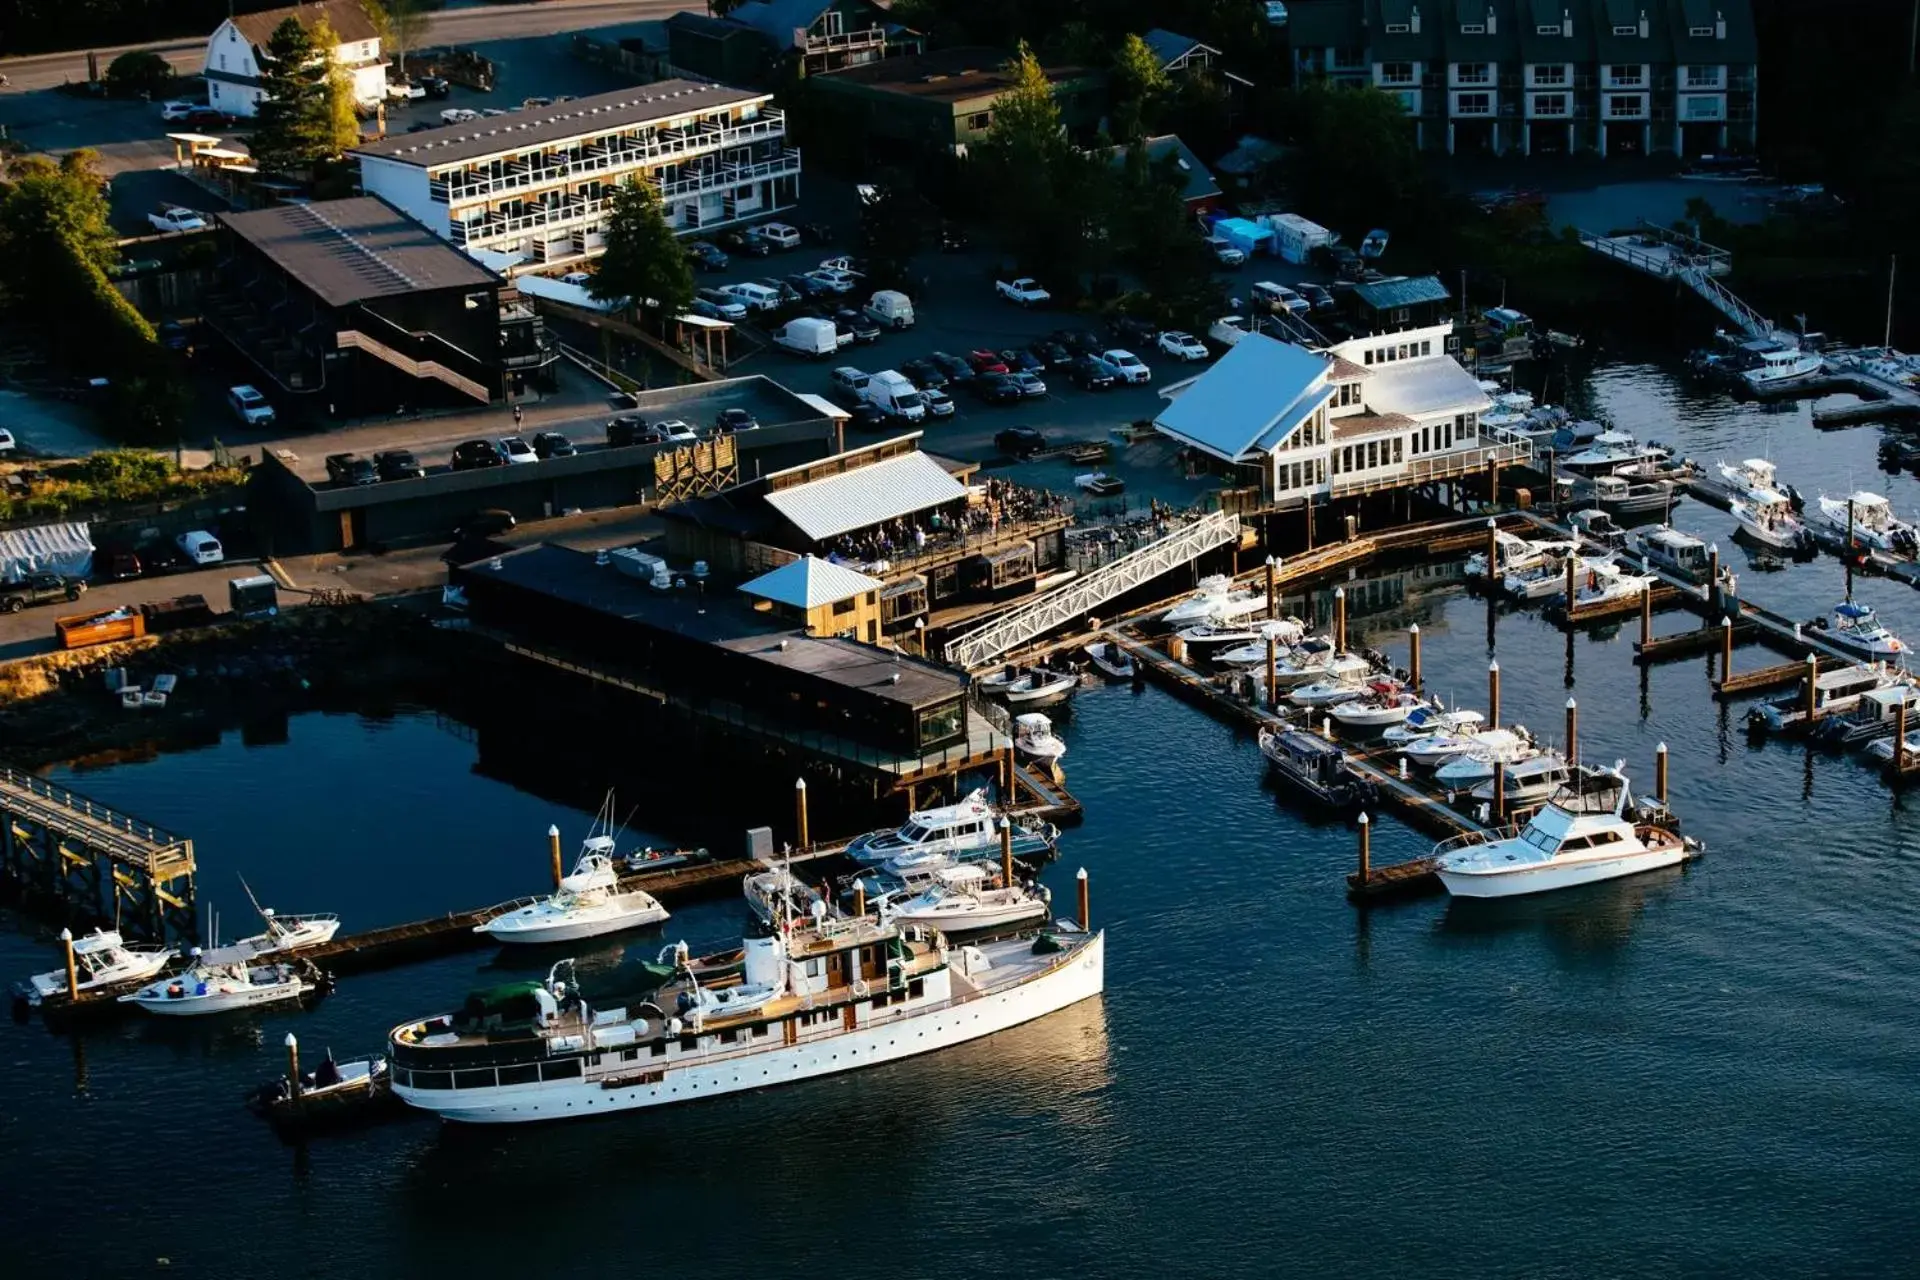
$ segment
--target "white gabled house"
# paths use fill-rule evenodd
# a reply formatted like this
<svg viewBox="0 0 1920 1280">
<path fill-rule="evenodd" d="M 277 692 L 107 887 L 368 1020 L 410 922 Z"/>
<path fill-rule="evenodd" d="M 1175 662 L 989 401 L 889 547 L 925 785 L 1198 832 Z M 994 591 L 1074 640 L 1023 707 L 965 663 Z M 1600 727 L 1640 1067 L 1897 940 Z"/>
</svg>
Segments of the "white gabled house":
<svg viewBox="0 0 1920 1280">
<path fill-rule="evenodd" d="M 289 17 L 310 28 L 324 17 L 339 41 L 331 52 L 334 62 L 346 68 L 352 80 L 356 105 L 371 107 L 386 97 L 388 64 L 382 52 L 380 38 L 359 0 L 325 0 L 231 17 L 221 23 L 209 40 L 204 69 L 211 107 L 237 117 L 253 118 L 266 94 L 263 85 L 264 66 L 270 60 L 266 52 L 276 29 Z"/>
</svg>

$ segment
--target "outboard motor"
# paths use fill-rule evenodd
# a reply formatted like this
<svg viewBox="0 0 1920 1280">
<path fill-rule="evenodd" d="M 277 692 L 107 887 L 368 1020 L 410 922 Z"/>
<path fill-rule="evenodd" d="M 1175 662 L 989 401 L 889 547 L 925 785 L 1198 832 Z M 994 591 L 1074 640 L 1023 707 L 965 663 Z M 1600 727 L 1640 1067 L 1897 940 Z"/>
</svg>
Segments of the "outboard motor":
<svg viewBox="0 0 1920 1280">
<path fill-rule="evenodd" d="M 1805 499 L 1792 484 L 1781 485 L 1781 490 L 1788 499 L 1791 510 L 1797 515 L 1805 511 Z"/>
</svg>

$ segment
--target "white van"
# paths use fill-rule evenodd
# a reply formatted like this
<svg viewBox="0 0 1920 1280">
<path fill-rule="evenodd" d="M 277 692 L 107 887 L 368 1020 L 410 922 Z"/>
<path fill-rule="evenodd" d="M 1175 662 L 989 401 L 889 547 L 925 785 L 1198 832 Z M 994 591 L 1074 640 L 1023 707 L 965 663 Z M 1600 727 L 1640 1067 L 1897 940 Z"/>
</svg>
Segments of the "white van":
<svg viewBox="0 0 1920 1280">
<path fill-rule="evenodd" d="M 220 563 L 225 559 L 221 543 L 209 532 L 196 530 L 183 533 L 176 538 L 176 545 L 189 561 L 198 565 L 210 565 Z"/>
<path fill-rule="evenodd" d="M 884 328 L 903 330 L 913 327 L 915 316 L 911 299 L 901 292 L 890 290 L 882 290 L 873 294 L 865 309 L 867 316 Z"/>
<path fill-rule="evenodd" d="M 722 286 L 722 291 L 730 295 L 746 306 L 749 311 L 775 311 L 780 305 L 780 294 L 767 286 L 751 283 L 737 283 Z"/>
<path fill-rule="evenodd" d="M 790 320 L 772 337 L 776 346 L 802 356 L 815 357 L 833 355 L 839 348 L 838 333 L 833 321 L 818 317 L 803 317 Z"/>
<path fill-rule="evenodd" d="M 909 421 L 920 421 L 926 417 L 926 405 L 921 393 L 908 378 L 895 370 L 885 370 L 871 376 L 860 394 L 863 398 L 889 415 Z"/>
</svg>

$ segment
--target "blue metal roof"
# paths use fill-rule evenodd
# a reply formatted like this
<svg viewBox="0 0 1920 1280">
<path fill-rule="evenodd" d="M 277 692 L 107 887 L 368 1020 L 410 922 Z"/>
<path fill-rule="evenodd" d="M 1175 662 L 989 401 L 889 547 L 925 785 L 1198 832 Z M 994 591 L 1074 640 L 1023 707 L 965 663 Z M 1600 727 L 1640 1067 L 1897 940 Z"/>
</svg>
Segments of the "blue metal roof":
<svg viewBox="0 0 1920 1280">
<path fill-rule="evenodd" d="M 1446 301 L 1450 296 L 1445 288 L 1435 276 L 1425 276 L 1385 280 L 1358 286 L 1355 292 L 1360 301 L 1373 309 L 1383 309 Z"/>
<path fill-rule="evenodd" d="M 1199 376 L 1155 418 L 1156 427 L 1228 461 L 1236 461 L 1257 445 L 1270 449 L 1333 392 L 1322 377 L 1330 367 L 1326 358 L 1307 349 L 1251 333 L 1234 345 L 1213 367 Z"/>
</svg>

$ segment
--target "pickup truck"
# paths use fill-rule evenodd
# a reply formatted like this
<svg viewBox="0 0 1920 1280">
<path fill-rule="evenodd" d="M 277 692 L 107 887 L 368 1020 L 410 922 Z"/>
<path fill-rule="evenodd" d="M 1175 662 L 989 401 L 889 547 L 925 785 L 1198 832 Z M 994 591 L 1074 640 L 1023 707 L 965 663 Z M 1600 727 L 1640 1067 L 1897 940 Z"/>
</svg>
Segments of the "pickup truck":
<svg viewBox="0 0 1920 1280">
<path fill-rule="evenodd" d="M 1027 307 L 1047 304 L 1052 296 L 1032 278 L 1021 277 L 1010 281 L 996 281 L 995 290 L 1000 297 Z"/>
<path fill-rule="evenodd" d="M 50 573 L 35 573 L 18 583 L 0 583 L 0 612 L 17 613 L 29 605 L 58 600 L 75 601 L 87 588 L 86 582 Z"/>
</svg>

